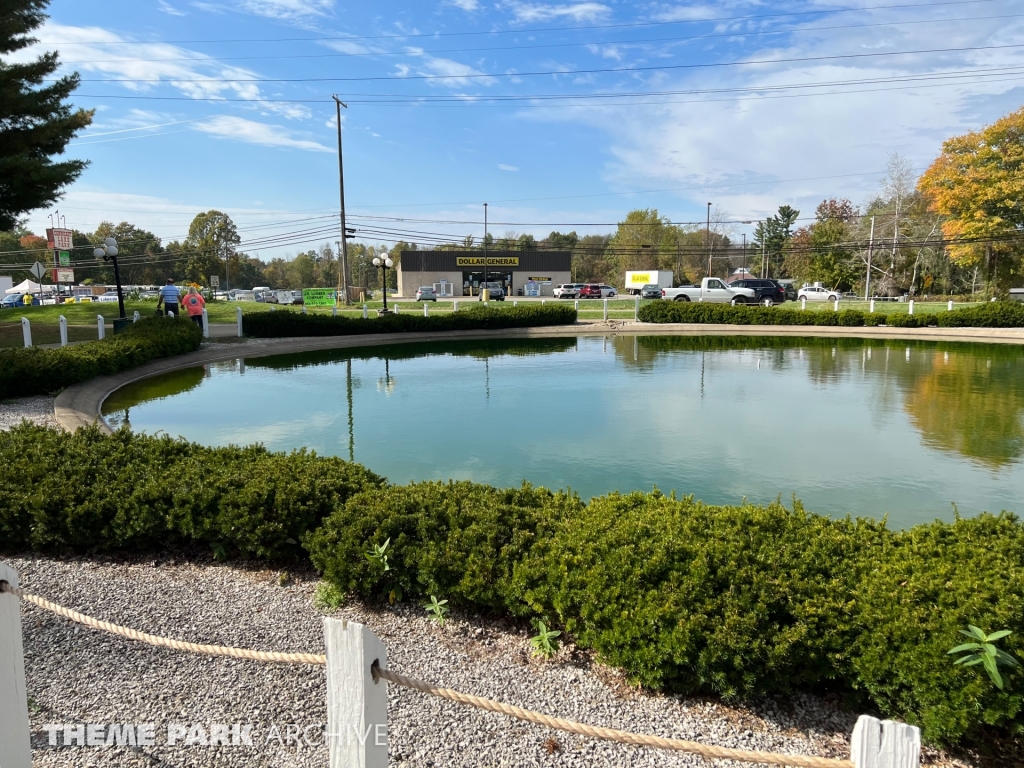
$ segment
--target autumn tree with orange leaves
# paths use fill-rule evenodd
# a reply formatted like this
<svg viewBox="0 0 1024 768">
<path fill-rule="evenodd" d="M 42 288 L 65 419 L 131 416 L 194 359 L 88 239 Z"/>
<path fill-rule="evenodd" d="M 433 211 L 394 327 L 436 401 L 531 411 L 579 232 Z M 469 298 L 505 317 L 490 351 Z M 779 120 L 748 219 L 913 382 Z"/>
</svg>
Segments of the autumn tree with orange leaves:
<svg viewBox="0 0 1024 768">
<path fill-rule="evenodd" d="M 982 265 L 995 285 L 1004 287 L 1019 278 L 1021 271 L 1021 256 L 1024 249 L 1024 106 L 983 129 L 947 140 L 940 155 L 918 181 L 918 189 L 927 197 L 931 209 L 944 217 L 943 233 L 947 240 L 955 241 L 948 247 L 949 258 L 959 266 Z"/>
</svg>

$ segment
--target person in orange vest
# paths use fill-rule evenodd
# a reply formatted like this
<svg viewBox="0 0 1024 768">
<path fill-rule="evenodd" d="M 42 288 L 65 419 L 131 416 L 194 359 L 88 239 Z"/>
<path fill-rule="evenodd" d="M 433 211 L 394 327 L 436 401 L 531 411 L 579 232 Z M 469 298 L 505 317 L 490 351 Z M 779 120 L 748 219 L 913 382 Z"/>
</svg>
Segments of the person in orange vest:
<svg viewBox="0 0 1024 768">
<path fill-rule="evenodd" d="M 190 287 L 183 301 L 186 311 L 192 321 L 202 327 L 202 313 L 205 306 L 205 301 L 194 287 Z"/>
</svg>

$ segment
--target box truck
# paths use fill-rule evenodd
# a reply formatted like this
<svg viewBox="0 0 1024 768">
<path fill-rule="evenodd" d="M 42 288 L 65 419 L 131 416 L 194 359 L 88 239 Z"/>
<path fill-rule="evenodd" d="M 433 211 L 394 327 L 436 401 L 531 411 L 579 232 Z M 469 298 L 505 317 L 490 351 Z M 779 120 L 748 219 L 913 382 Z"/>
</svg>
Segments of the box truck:
<svg viewBox="0 0 1024 768">
<path fill-rule="evenodd" d="M 638 295 L 643 286 L 647 284 L 656 284 L 662 288 L 671 288 L 673 283 L 673 271 L 668 271 L 647 270 L 643 271 L 627 271 L 625 274 L 625 293 L 632 295 Z"/>
</svg>

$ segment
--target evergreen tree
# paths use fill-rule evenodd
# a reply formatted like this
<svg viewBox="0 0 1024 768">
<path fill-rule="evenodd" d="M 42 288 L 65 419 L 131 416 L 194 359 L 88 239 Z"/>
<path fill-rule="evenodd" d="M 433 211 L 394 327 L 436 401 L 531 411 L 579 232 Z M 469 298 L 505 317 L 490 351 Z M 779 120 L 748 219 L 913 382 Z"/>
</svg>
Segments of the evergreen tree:
<svg viewBox="0 0 1024 768">
<path fill-rule="evenodd" d="M 41 86 L 58 68 L 58 53 L 50 52 L 26 63 L 11 63 L 0 58 L 0 231 L 14 229 L 19 217 L 35 209 L 47 207 L 59 198 L 65 187 L 76 180 L 88 163 L 82 160 L 52 161 L 52 156 L 62 154 L 68 142 L 80 131 L 91 123 L 93 112 L 80 109 L 74 112 L 66 100 L 80 82 L 77 73 L 60 78 L 46 86 Z M 28 34 L 41 25 L 45 17 L 43 10 L 49 0 L 0 0 L 0 57 L 6 57 L 37 42 Z"/>
</svg>

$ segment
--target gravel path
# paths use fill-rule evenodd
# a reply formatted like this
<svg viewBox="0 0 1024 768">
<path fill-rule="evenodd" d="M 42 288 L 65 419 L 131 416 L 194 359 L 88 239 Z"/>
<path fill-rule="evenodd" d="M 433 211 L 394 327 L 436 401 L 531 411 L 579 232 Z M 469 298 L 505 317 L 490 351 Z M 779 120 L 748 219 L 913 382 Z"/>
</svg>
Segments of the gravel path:
<svg viewBox="0 0 1024 768">
<path fill-rule="evenodd" d="M 21 423 L 23 419 L 39 424 L 52 427 L 58 427 L 54 414 L 54 404 L 55 398 L 47 396 L 35 396 L 33 397 L 7 400 L 0 402 L 0 430 L 7 430 Z"/>
<path fill-rule="evenodd" d="M 325 714 L 324 668 L 206 657 L 155 648 L 75 625 L 26 603 L 22 608 L 35 766 L 162 766 L 168 768 L 235 766 L 278 768 L 326 765 L 326 749 L 319 745 Z M 351 602 L 335 613 L 370 626 L 387 644 L 391 668 L 435 683 L 579 721 L 736 747 L 847 758 L 854 717 L 829 701 L 807 696 L 765 701 L 753 708 L 728 707 L 714 700 L 674 698 L 640 692 L 578 650 L 567 646 L 550 663 L 531 659 L 526 630 L 512 623 L 457 614 L 441 629 L 429 622 L 417 604 L 379 610 Z M 321 618 L 311 603 L 317 576 L 308 572 L 285 574 L 258 566 L 158 559 L 63 561 L 28 555 L 8 559 L 28 590 L 90 615 L 153 633 L 192 641 L 269 650 L 323 652 Z M 659 766 L 706 765 L 698 757 L 619 745 L 557 733 L 389 685 L 389 729 L 392 766 Z M 45 724 L 155 723 L 154 747 L 49 747 Z M 252 746 L 168 746 L 168 724 L 252 723 Z M 289 724 L 304 730 L 314 745 L 285 744 Z"/>
</svg>

